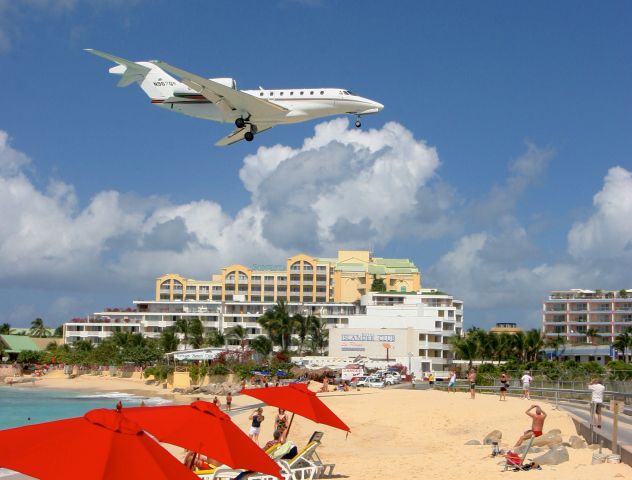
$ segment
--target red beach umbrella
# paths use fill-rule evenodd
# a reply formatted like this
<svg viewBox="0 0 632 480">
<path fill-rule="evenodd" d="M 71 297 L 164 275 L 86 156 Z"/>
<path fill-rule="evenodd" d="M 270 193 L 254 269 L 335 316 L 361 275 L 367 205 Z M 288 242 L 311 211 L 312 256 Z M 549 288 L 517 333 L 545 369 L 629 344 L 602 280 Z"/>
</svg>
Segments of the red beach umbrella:
<svg viewBox="0 0 632 480">
<path fill-rule="evenodd" d="M 231 467 L 269 474 L 281 478 L 280 467 L 260 448 L 224 413 L 214 404 L 204 401 L 195 401 L 189 405 L 161 406 L 125 408 L 123 412 L 160 441 L 180 446 L 195 452 L 204 454 Z"/>
<path fill-rule="evenodd" d="M 350 428 L 331 410 L 318 398 L 316 394 L 308 389 L 306 385 L 298 383 L 285 386 L 262 388 L 242 389 L 240 393 L 259 399 L 269 405 L 275 406 L 309 419 L 317 423 L 328 425 L 345 431 L 350 432 Z"/>
<path fill-rule="evenodd" d="M 71 479 L 96 480 L 144 479 L 199 480 L 194 474 L 153 439 L 143 432 L 137 424 L 118 411 L 103 409 L 96 409 L 88 412 L 82 417 L 37 424 L 0 431 L 0 466 L 44 480 L 67 480 Z"/>
</svg>

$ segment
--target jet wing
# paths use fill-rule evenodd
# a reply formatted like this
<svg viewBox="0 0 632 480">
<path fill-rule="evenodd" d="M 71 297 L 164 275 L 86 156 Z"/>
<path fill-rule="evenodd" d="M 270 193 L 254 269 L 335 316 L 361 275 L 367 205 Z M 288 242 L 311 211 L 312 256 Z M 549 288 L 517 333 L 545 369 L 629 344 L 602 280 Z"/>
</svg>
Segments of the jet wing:
<svg viewBox="0 0 632 480">
<path fill-rule="evenodd" d="M 245 133 L 249 131 L 248 125 L 242 128 L 237 128 L 227 136 L 219 140 L 215 145 L 218 146 L 227 146 L 238 142 L 244 139 Z M 274 126 L 271 124 L 257 124 L 257 135 L 262 132 L 268 130 Z"/>
<path fill-rule="evenodd" d="M 178 68 L 161 61 L 153 61 L 154 64 L 167 71 L 175 74 L 181 77 L 181 81 L 190 88 L 198 92 L 221 109 L 229 116 L 233 112 L 240 113 L 247 113 L 254 117 L 253 120 L 257 118 L 267 118 L 282 117 L 288 110 L 284 108 L 267 101 L 260 99 L 248 94 Z"/>
</svg>

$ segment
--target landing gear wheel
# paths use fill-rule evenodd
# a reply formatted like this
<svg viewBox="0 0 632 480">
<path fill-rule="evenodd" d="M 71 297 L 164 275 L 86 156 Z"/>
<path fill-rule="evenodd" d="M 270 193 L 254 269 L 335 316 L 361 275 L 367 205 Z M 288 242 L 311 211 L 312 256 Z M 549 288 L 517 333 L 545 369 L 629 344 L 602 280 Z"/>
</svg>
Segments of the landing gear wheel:
<svg viewBox="0 0 632 480">
<path fill-rule="evenodd" d="M 362 125 L 360 120 L 358 120 L 360 119 L 356 120 L 355 124 L 356 128 L 360 128 L 361 126 Z"/>
<path fill-rule="evenodd" d="M 244 119 L 240 117 L 235 120 L 235 124 L 237 128 L 243 128 L 245 125 L 245 121 Z"/>
<path fill-rule="evenodd" d="M 249 142 L 253 141 L 254 137 L 254 134 L 251 132 L 246 132 L 244 136 L 245 140 Z"/>
</svg>

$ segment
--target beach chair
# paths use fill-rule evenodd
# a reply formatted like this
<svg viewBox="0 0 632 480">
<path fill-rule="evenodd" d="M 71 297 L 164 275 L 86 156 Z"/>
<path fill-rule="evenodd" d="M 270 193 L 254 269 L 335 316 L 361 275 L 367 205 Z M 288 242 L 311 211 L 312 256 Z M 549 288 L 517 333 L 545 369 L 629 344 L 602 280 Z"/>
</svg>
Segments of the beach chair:
<svg viewBox="0 0 632 480">
<path fill-rule="evenodd" d="M 306 446 L 292 459 L 278 462 L 281 463 L 286 463 L 290 470 L 301 468 L 313 467 L 317 469 L 316 478 L 330 477 L 333 476 L 333 472 L 336 465 L 332 463 L 323 463 L 316 451 L 321 442 L 324 433 L 316 431 L 312 435 Z"/>
<path fill-rule="evenodd" d="M 514 471 L 519 470 L 526 470 L 532 468 L 531 464 L 526 465 L 525 460 L 532 446 L 533 442 L 536 437 L 532 436 L 529 440 L 526 447 L 524 453 L 520 456 L 515 454 L 513 455 L 511 454 L 515 452 L 508 452 L 505 456 L 505 461 L 503 471 L 512 470 Z"/>
</svg>

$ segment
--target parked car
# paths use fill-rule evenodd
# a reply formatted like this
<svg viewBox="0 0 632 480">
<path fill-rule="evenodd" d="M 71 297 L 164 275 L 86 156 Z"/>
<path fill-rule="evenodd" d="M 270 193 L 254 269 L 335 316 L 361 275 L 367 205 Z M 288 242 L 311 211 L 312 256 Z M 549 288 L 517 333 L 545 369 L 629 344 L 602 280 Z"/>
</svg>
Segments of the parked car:
<svg viewBox="0 0 632 480">
<path fill-rule="evenodd" d="M 382 380 L 376 377 L 370 377 L 365 380 L 365 385 L 369 387 L 376 388 L 384 388 L 386 383 Z"/>
<path fill-rule="evenodd" d="M 354 377 L 354 379 L 352 379 L 352 385 L 355 379 L 355 386 L 360 387 L 362 387 L 367 386 L 366 382 L 369 377 L 365 376 L 361 376 L 357 377 Z"/>
<path fill-rule="evenodd" d="M 397 384 L 401 383 L 401 378 L 399 374 L 388 374 L 384 375 L 383 379 L 386 384 L 389 385 Z"/>
</svg>

